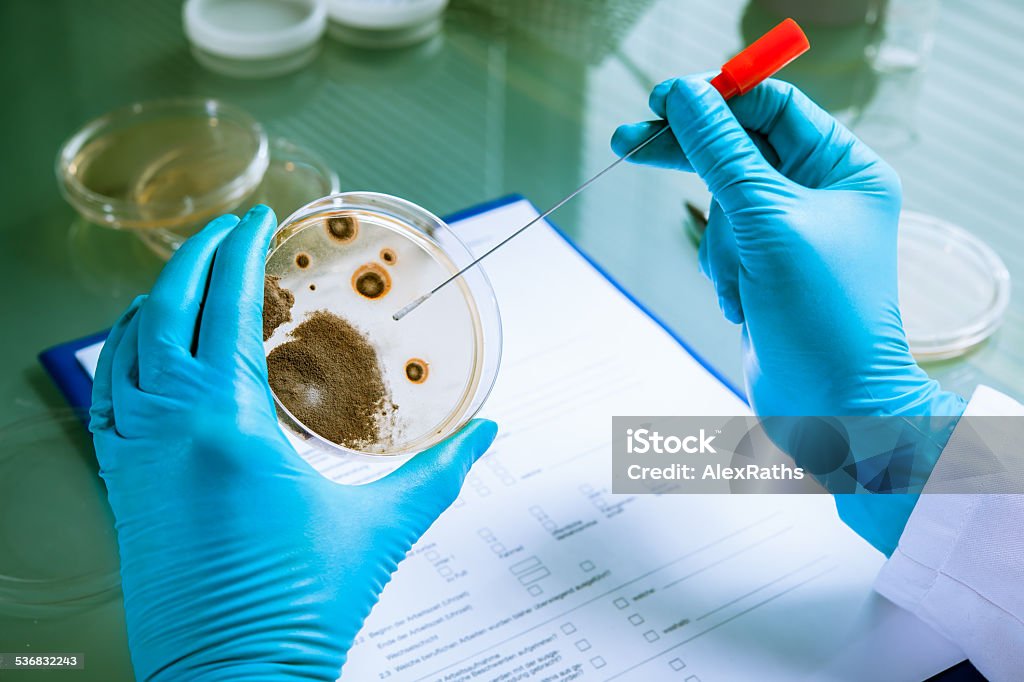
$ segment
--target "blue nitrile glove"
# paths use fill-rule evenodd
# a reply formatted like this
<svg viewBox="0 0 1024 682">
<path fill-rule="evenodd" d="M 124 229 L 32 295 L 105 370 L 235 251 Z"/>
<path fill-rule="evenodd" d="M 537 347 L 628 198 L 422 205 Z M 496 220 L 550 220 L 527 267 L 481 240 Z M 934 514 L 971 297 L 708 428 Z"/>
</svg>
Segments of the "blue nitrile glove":
<svg viewBox="0 0 1024 682">
<path fill-rule="evenodd" d="M 495 423 L 476 420 L 448 441 L 420 454 L 385 479 L 363 486 L 343 486 L 323 478 L 296 453 L 279 429 L 268 381 L 262 335 L 264 257 L 277 221 L 269 209 L 257 206 L 240 221 L 232 215 L 219 218 L 182 246 L 165 268 L 149 296 L 138 298 L 112 329 L 99 360 L 94 386 L 91 428 L 117 526 L 129 643 L 138 680 L 335 680 L 354 637 L 393 571 L 414 543 L 455 498 L 470 467 L 494 439 Z"/>
<path fill-rule="evenodd" d="M 700 248 L 700 267 L 713 283 L 726 318 L 742 326 L 745 377 L 751 405 L 760 416 L 960 416 L 966 404 L 960 396 L 943 390 L 919 368 L 909 351 L 898 307 L 897 276 L 897 227 L 902 193 L 897 175 L 882 159 L 792 85 L 772 79 L 728 104 L 701 76 L 664 81 L 651 92 L 650 107 L 656 115 L 666 118 L 673 130 L 631 158 L 638 163 L 697 172 L 714 195 L 708 226 Z M 866 495 L 838 495 L 835 502 L 844 521 L 884 553 L 892 553 L 917 498 L 914 494 Z M 651 134 L 661 123 L 640 123 L 619 127 L 611 142 L 620 156 Z M 956 420 L 946 418 L 938 432 L 926 434 L 929 473 Z"/>
</svg>

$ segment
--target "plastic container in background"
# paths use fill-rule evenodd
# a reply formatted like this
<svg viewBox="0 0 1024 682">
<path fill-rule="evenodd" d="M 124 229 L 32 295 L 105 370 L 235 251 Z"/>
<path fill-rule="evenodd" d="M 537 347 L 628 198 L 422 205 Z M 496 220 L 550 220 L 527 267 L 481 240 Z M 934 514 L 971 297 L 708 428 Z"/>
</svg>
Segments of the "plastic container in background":
<svg viewBox="0 0 1024 682">
<path fill-rule="evenodd" d="M 260 78 L 280 76 L 300 69 L 310 63 L 318 53 L 320 39 L 326 28 L 326 0 L 186 0 L 183 9 L 184 28 L 196 60 L 211 71 L 234 78 Z"/>
<path fill-rule="evenodd" d="M 900 217 L 898 245 L 900 308 L 911 351 L 921 361 L 949 359 L 967 353 L 993 334 L 1001 324 L 1010 300 L 1010 276 L 1004 263 L 990 247 L 962 228 L 926 214 L 904 211 Z"/>
<path fill-rule="evenodd" d="M 483 270 L 476 266 L 398 323 L 391 318 L 397 310 L 472 261 L 472 254 L 441 220 L 416 204 L 384 194 L 352 192 L 325 197 L 302 207 L 281 224 L 267 259 L 267 273 L 280 278 L 278 285 L 294 294 L 291 321 L 278 328 L 264 345 L 268 354 L 294 337 L 288 335 L 314 311 L 325 310 L 344 318 L 367 337 L 376 351 L 391 401 L 396 405 L 394 424 L 381 432 L 381 440 L 353 449 L 328 440 L 296 418 L 279 396 L 275 395 L 283 426 L 316 447 L 336 455 L 389 457 L 410 455 L 434 445 L 462 428 L 482 407 L 496 379 L 501 353 L 501 322 L 493 290 Z M 371 299 L 356 290 L 356 276 L 370 269 L 387 281 L 386 293 Z M 409 373 L 410 361 L 415 360 L 422 371 Z"/>
<path fill-rule="evenodd" d="M 330 37 L 346 44 L 358 47 L 387 49 L 408 46 L 424 41 L 438 34 L 442 28 L 443 14 L 449 0 L 326 0 L 329 19 L 328 33 Z"/>
<path fill-rule="evenodd" d="M 133 104 L 91 121 L 70 137 L 57 155 L 56 172 L 61 191 L 74 208 L 89 222 L 109 227 L 132 230 L 160 256 L 167 258 L 182 242 L 215 217 L 237 211 L 243 212 L 256 203 L 266 203 L 282 216 L 312 199 L 338 190 L 338 178 L 325 163 L 310 152 L 280 138 L 269 140 L 262 126 L 244 111 L 219 101 L 207 99 L 172 99 Z"/>
</svg>

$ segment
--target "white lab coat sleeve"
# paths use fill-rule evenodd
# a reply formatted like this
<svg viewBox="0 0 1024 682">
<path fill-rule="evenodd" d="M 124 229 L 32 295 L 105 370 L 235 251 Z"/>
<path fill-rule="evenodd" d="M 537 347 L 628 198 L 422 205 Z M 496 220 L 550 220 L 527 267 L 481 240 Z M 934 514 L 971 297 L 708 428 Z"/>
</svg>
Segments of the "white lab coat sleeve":
<svg viewBox="0 0 1024 682">
<path fill-rule="evenodd" d="M 1002 458 L 1024 458 L 1024 444 L 1019 439 L 1014 447 L 1010 432 L 1016 419 L 998 420 L 1008 429 L 1006 438 L 980 440 L 962 418 L 944 449 L 900 539 L 897 549 L 880 571 L 875 586 L 884 597 L 910 611 L 961 648 L 974 665 L 991 681 L 1024 680 L 1024 494 L 987 494 L 983 491 L 953 494 L 929 493 L 934 480 L 965 480 L 962 475 L 986 460 L 985 451 L 994 447 L 1011 449 Z M 968 405 L 964 415 L 1024 417 L 1024 405 L 992 389 L 979 386 Z M 988 492 L 1020 489 L 1020 481 L 1004 480 L 1011 476 L 1019 476 L 1020 470 L 991 473 L 991 467 L 976 478 Z"/>
</svg>

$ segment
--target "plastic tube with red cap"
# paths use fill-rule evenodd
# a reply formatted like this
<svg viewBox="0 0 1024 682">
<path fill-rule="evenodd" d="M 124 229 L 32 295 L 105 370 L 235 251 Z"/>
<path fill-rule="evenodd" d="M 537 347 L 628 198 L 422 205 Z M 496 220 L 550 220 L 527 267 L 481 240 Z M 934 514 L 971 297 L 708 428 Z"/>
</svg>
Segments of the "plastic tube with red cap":
<svg viewBox="0 0 1024 682">
<path fill-rule="evenodd" d="M 793 19 L 787 18 L 762 36 L 723 65 L 719 74 L 711 80 L 711 85 L 716 88 L 725 100 L 746 93 L 777 72 L 809 49 L 809 42 L 801 28 Z"/>
<path fill-rule="evenodd" d="M 721 72 L 710 82 L 725 99 L 744 94 L 775 73 L 809 49 L 809 42 L 798 24 L 793 20 L 787 18 L 723 65 Z M 628 159 L 652 142 L 670 128 L 667 124 L 588 180 L 567 196 L 538 216 L 506 237 L 497 244 L 434 288 L 406 305 L 392 316 L 396 322 L 430 298 L 434 294 L 534 224 L 550 215 L 620 163 Z"/>
</svg>

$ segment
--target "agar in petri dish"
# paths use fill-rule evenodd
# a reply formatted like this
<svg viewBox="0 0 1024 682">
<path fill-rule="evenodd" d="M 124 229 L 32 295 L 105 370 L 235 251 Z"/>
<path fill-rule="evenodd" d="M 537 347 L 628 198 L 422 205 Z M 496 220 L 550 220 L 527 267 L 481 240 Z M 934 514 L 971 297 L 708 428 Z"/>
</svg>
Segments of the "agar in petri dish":
<svg viewBox="0 0 1024 682">
<path fill-rule="evenodd" d="M 166 260 L 190 236 L 218 215 L 235 212 L 241 214 L 257 203 L 267 204 L 282 216 L 316 198 L 337 191 L 339 178 L 318 156 L 282 138 L 268 139 L 261 125 L 244 111 L 214 99 L 173 99 L 138 103 L 114 111 L 84 125 L 65 142 L 56 159 L 58 182 L 63 195 L 82 217 L 94 224 L 133 231 L 150 249 Z"/>
<path fill-rule="evenodd" d="M 392 319 L 393 312 L 471 262 L 472 254 L 438 218 L 414 204 L 383 194 L 353 192 L 329 196 L 307 205 L 281 223 L 267 260 L 268 295 L 265 315 L 274 318 L 273 328 L 265 341 L 270 382 L 281 420 L 287 431 L 317 447 L 336 454 L 383 456 L 411 455 L 434 444 L 458 430 L 480 409 L 494 381 L 500 359 L 500 319 L 494 294 L 482 270 L 474 268 L 400 323 Z M 298 255 L 310 258 L 307 267 L 298 266 Z M 292 294 L 291 302 L 275 291 L 275 287 Z M 287 320 L 278 308 L 287 306 Z"/>
<path fill-rule="evenodd" d="M 112 227 L 144 230 L 198 225 L 232 209 L 259 186 L 269 164 L 268 140 L 261 126 L 245 112 L 216 100 L 176 99 L 133 104 L 87 123 L 64 144 L 57 158 L 57 174 L 62 192 L 75 209 L 91 222 Z"/>
</svg>

